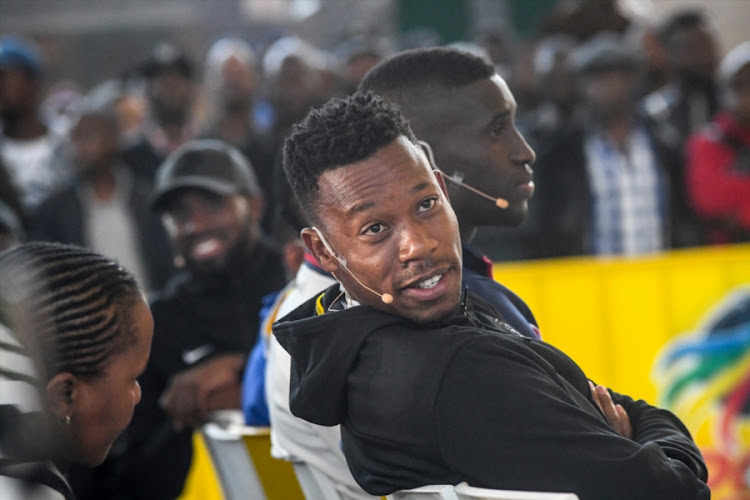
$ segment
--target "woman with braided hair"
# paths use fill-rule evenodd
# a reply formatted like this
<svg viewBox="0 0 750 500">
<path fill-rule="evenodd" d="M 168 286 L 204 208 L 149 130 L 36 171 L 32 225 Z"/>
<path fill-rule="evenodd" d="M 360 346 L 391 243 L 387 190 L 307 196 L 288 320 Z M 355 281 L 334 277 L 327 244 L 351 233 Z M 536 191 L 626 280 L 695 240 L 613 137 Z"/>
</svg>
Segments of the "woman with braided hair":
<svg viewBox="0 0 750 500">
<path fill-rule="evenodd" d="M 33 465 L 51 459 L 55 464 L 76 463 L 94 467 L 104 460 L 116 438 L 130 422 L 135 405 L 140 401 L 141 393 L 137 378 L 145 369 L 149 357 L 153 326 L 150 310 L 135 278 L 117 263 L 99 254 L 79 247 L 52 243 L 28 243 L 0 256 L 0 294 L 3 315 L 17 343 L 13 350 L 20 346 L 33 361 L 36 374 L 14 378 L 39 389 L 41 412 L 10 411 L 6 400 L 0 403 L 0 474 L 42 484 L 72 498 L 70 490 L 56 470 L 41 470 Z M 14 379 L 12 372 L 4 367 L 0 356 L 0 378 Z M 0 496 L 5 497 L 2 480 L 0 482 Z"/>
</svg>

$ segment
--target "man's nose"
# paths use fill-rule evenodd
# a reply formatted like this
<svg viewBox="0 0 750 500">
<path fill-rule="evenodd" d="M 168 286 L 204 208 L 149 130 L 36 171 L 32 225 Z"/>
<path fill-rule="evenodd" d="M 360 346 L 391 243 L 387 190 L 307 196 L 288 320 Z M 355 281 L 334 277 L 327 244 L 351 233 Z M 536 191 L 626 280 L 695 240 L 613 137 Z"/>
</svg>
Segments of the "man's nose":
<svg viewBox="0 0 750 500">
<path fill-rule="evenodd" d="M 511 156 L 511 161 L 515 164 L 520 166 L 527 165 L 530 167 L 536 161 L 536 155 L 534 151 L 522 135 L 520 131 L 516 130 L 515 133 L 517 137 L 516 138 L 515 146 L 513 154 Z"/>
<path fill-rule="evenodd" d="M 206 230 L 210 225 L 210 217 L 205 211 L 199 210 L 192 210 L 184 225 L 184 231 L 190 234 L 200 233 Z"/>
<path fill-rule="evenodd" d="M 429 257 L 434 252 L 437 247 L 437 240 L 429 229 L 423 224 L 415 223 L 411 223 L 403 226 L 400 231 L 399 244 L 399 262 L 406 266 L 410 261 L 420 260 Z"/>
</svg>

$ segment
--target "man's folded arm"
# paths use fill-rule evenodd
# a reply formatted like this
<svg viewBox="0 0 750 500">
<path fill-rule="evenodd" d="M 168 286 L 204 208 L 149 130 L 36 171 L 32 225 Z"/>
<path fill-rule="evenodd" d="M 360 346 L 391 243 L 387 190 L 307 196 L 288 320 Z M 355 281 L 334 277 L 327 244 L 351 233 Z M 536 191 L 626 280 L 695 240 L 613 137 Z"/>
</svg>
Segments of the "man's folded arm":
<svg viewBox="0 0 750 500">
<path fill-rule="evenodd" d="M 633 440 L 640 444 L 655 443 L 659 446 L 669 458 L 681 461 L 691 469 L 696 476 L 703 481 L 707 481 L 708 473 L 701 453 L 684 424 L 670 411 L 652 406 L 642 400 L 634 400 L 628 396 L 610 391 L 615 402 L 621 404 L 629 415 L 633 429 Z"/>
<path fill-rule="evenodd" d="M 657 441 L 644 444 L 619 436 L 595 408 L 593 401 L 562 381 L 536 358 L 512 348 L 479 339 L 463 345 L 445 370 L 436 403 L 439 440 L 444 460 L 472 485 L 508 489 L 574 492 L 582 499 L 633 499 L 686 500 L 711 498 L 708 487 L 690 466 L 668 456 Z M 646 432 L 651 432 L 649 418 L 645 418 Z M 637 415 L 639 424 L 643 425 L 643 415 Z"/>
</svg>

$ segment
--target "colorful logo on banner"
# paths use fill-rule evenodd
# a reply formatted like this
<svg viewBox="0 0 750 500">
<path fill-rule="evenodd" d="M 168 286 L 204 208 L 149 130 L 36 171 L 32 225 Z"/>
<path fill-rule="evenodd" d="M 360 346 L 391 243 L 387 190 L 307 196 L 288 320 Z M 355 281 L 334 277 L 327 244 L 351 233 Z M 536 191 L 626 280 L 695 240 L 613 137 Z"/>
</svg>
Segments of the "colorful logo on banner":
<svg viewBox="0 0 750 500">
<path fill-rule="evenodd" d="M 658 389 L 659 406 L 669 409 L 681 418 L 693 435 L 703 454 L 709 470 L 709 483 L 714 500 L 729 500 L 750 499 L 750 288 L 741 288 L 733 292 L 712 309 L 694 332 L 679 337 L 665 347 L 658 359 L 653 375 Z"/>
</svg>

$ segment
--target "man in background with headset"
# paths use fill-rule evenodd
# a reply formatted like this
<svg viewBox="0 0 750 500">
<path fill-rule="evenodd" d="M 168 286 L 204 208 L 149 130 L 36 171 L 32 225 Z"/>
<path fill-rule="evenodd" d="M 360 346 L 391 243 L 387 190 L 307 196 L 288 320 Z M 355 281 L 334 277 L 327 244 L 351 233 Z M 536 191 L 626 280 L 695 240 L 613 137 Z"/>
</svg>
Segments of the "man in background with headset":
<svg viewBox="0 0 750 500">
<path fill-rule="evenodd" d="M 464 275 L 463 284 L 494 307 L 503 320 L 524 336 L 540 337 L 536 320 L 527 305 L 514 293 L 493 279 L 491 261 L 478 250 L 469 245 L 479 226 L 518 226 L 526 217 L 529 199 L 534 191 L 532 164 L 535 160 L 535 154 L 515 126 L 516 103 L 511 91 L 490 62 L 468 52 L 446 48 L 427 48 L 401 52 L 374 67 L 361 82 L 359 90 L 373 92 L 398 105 L 418 139 L 427 142 L 434 155 L 435 167 L 443 172 L 446 179 L 450 201 L 458 219 L 462 243 Z"/>
</svg>

